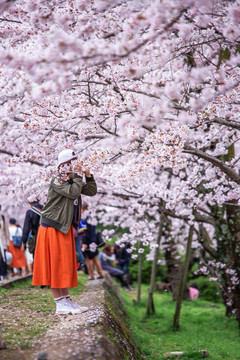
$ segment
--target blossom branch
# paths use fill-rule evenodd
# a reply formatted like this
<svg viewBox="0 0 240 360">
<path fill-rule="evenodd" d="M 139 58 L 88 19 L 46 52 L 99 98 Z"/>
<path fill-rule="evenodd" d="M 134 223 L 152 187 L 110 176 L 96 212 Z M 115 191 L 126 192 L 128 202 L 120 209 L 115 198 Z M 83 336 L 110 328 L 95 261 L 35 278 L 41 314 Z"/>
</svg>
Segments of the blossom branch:
<svg viewBox="0 0 240 360">
<path fill-rule="evenodd" d="M 20 158 L 20 155 L 19 154 L 15 154 L 11 152 L 1 149 L 0 148 L 0 153 L 3 154 L 5 154 L 9 156 L 14 157 Z M 22 161 L 27 162 L 40 166 L 44 166 L 44 164 L 34 160 L 29 159 L 25 159 Z"/>
<path fill-rule="evenodd" d="M 220 160 L 213 156 L 186 144 L 185 143 L 183 152 L 191 154 L 210 162 L 211 163 L 216 166 L 222 171 L 233 181 L 240 185 L 240 175 L 230 167 L 225 164 Z"/>
</svg>

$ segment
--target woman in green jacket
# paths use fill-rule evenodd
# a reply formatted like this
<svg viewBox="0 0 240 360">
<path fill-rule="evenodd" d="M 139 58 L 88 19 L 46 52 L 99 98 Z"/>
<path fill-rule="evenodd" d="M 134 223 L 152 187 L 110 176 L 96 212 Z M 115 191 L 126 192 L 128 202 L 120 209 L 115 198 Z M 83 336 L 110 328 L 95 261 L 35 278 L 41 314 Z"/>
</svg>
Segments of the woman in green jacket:
<svg viewBox="0 0 240 360">
<path fill-rule="evenodd" d="M 50 286 L 52 294 L 56 303 L 56 313 L 60 314 L 77 313 L 89 310 L 85 307 L 80 307 L 70 299 L 69 292 L 69 287 L 77 287 L 77 273 L 75 243 L 73 231 L 74 204 L 78 203 L 78 210 L 79 216 L 78 221 L 80 221 L 81 207 L 81 194 L 89 196 L 94 196 L 97 192 L 97 187 L 94 179 L 89 171 L 84 171 L 86 182 L 83 181 L 81 166 L 77 161 L 77 157 L 72 149 L 67 149 L 60 152 L 58 158 L 58 176 L 52 178 L 48 192 L 47 201 L 41 212 L 42 219 L 38 231 L 34 262 L 33 281 L 33 285 L 37 285 Z"/>
</svg>

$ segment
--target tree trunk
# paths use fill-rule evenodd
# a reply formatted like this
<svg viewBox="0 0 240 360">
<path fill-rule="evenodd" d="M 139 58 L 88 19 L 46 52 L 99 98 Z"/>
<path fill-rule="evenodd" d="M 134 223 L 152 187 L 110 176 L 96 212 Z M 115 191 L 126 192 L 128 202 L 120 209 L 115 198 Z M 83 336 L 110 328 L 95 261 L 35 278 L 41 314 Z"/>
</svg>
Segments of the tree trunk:
<svg viewBox="0 0 240 360">
<path fill-rule="evenodd" d="M 188 271 L 191 255 L 191 248 L 193 233 L 194 227 L 195 226 L 191 225 L 189 231 L 187 246 L 186 252 L 184 265 L 180 284 L 179 285 L 176 307 L 174 318 L 174 323 L 173 325 L 176 330 L 179 330 L 180 327 L 179 322 L 180 317 L 181 305 L 184 294 L 186 287 L 187 277 Z"/>
<path fill-rule="evenodd" d="M 221 207 L 215 205 L 210 208 L 217 225 L 215 229 L 215 236 L 217 240 L 217 246 L 215 259 L 216 263 L 225 264 L 223 268 L 218 268 L 218 276 L 221 287 L 221 294 L 226 310 L 225 316 L 231 316 L 233 313 L 238 322 L 240 329 L 240 285 L 239 281 L 240 277 L 240 209 L 236 202 L 232 199 L 231 203 Z"/>
<path fill-rule="evenodd" d="M 146 311 L 147 315 L 150 315 L 151 313 L 155 313 L 154 303 L 153 298 L 153 293 L 155 285 L 156 279 L 156 269 L 158 260 L 159 248 L 160 243 L 162 235 L 163 226 L 164 222 L 164 212 L 162 212 L 160 218 L 159 229 L 158 233 L 157 242 L 158 247 L 156 249 L 155 247 L 154 259 L 152 264 L 151 275 L 150 285 L 148 299 L 147 307 Z"/>
<path fill-rule="evenodd" d="M 240 285 L 239 281 L 240 277 L 240 209 L 236 201 L 232 201 L 232 205 L 226 205 L 227 214 L 227 218 L 228 228 L 231 235 L 229 240 L 230 256 L 230 261 L 229 268 L 236 272 L 229 276 L 228 298 L 229 298 L 227 305 L 228 315 L 234 314 L 238 322 L 240 329 Z"/>
<path fill-rule="evenodd" d="M 177 247 L 175 242 L 174 239 L 170 239 L 170 241 L 166 244 L 168 244 L 168 248 L 165 252 L 165 257 L 167 269 L 168 279 L 168 283 L 170 283 L 173 294 L 173 299 L 176 300 L 177 298 L 177 292 L 181 277 L 181 275 L 182 271 L 180 262 L 178 258 L 177 257 L 178 253 L 177 252 Z"/>
<path fill-rule="evenodd" d="M 141 253 L 139 253 L 138 258 L 139 259 L 138 262 L 138 283 L 137 287 L 138 285 L 137 292 L 137 302 L 140 302 L 141 298 L 141 284 L 142 280 L 141 282 L 142 268 L 142 262 L 143 254 Z M 141 246 L 142 242 L 140 240 L 139 248 L 141 248 Z"/>
</svg>

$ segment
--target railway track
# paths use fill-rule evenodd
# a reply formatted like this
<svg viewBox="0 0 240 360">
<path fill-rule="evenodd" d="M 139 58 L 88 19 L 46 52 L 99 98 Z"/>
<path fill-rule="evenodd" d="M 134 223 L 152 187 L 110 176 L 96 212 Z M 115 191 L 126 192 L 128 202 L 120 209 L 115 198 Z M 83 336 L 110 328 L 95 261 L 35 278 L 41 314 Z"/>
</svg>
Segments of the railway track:
<svg viewBox="0 0 240 360">
<path fill-rule="evenodd" d="M 14 283 L 23 281 L 27 279 L 32 277 L 32 273 L 24 276 L 15 276 L 9 279 L 4 280 L 0 281 L 0 287 L 5 288 L 11 288 Z"/>
</svg>

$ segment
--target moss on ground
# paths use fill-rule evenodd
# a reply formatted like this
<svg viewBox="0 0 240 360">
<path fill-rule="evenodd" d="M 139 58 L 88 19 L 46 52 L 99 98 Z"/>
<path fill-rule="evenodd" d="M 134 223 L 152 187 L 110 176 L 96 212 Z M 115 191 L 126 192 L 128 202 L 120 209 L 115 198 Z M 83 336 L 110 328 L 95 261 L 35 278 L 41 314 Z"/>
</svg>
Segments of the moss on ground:
<svg viewBox="0 0 240 360">
<path fill-rule="evenodd" d="M 115 345 L 118 350 L 116 356 L 116 360 L 134 360 L 141 360 L 142 356 L 130 331 L 130 327 L 129 326 L 121 297 L 118 286 L 114 282 L 111 286 L 106 286 L 105 289 L 106 290 L 105 294 L 106 298 L 105 305 L 107 315 L 104 322 L 104 328 L 106 334 L 109 338 Z"/>
</svg>

